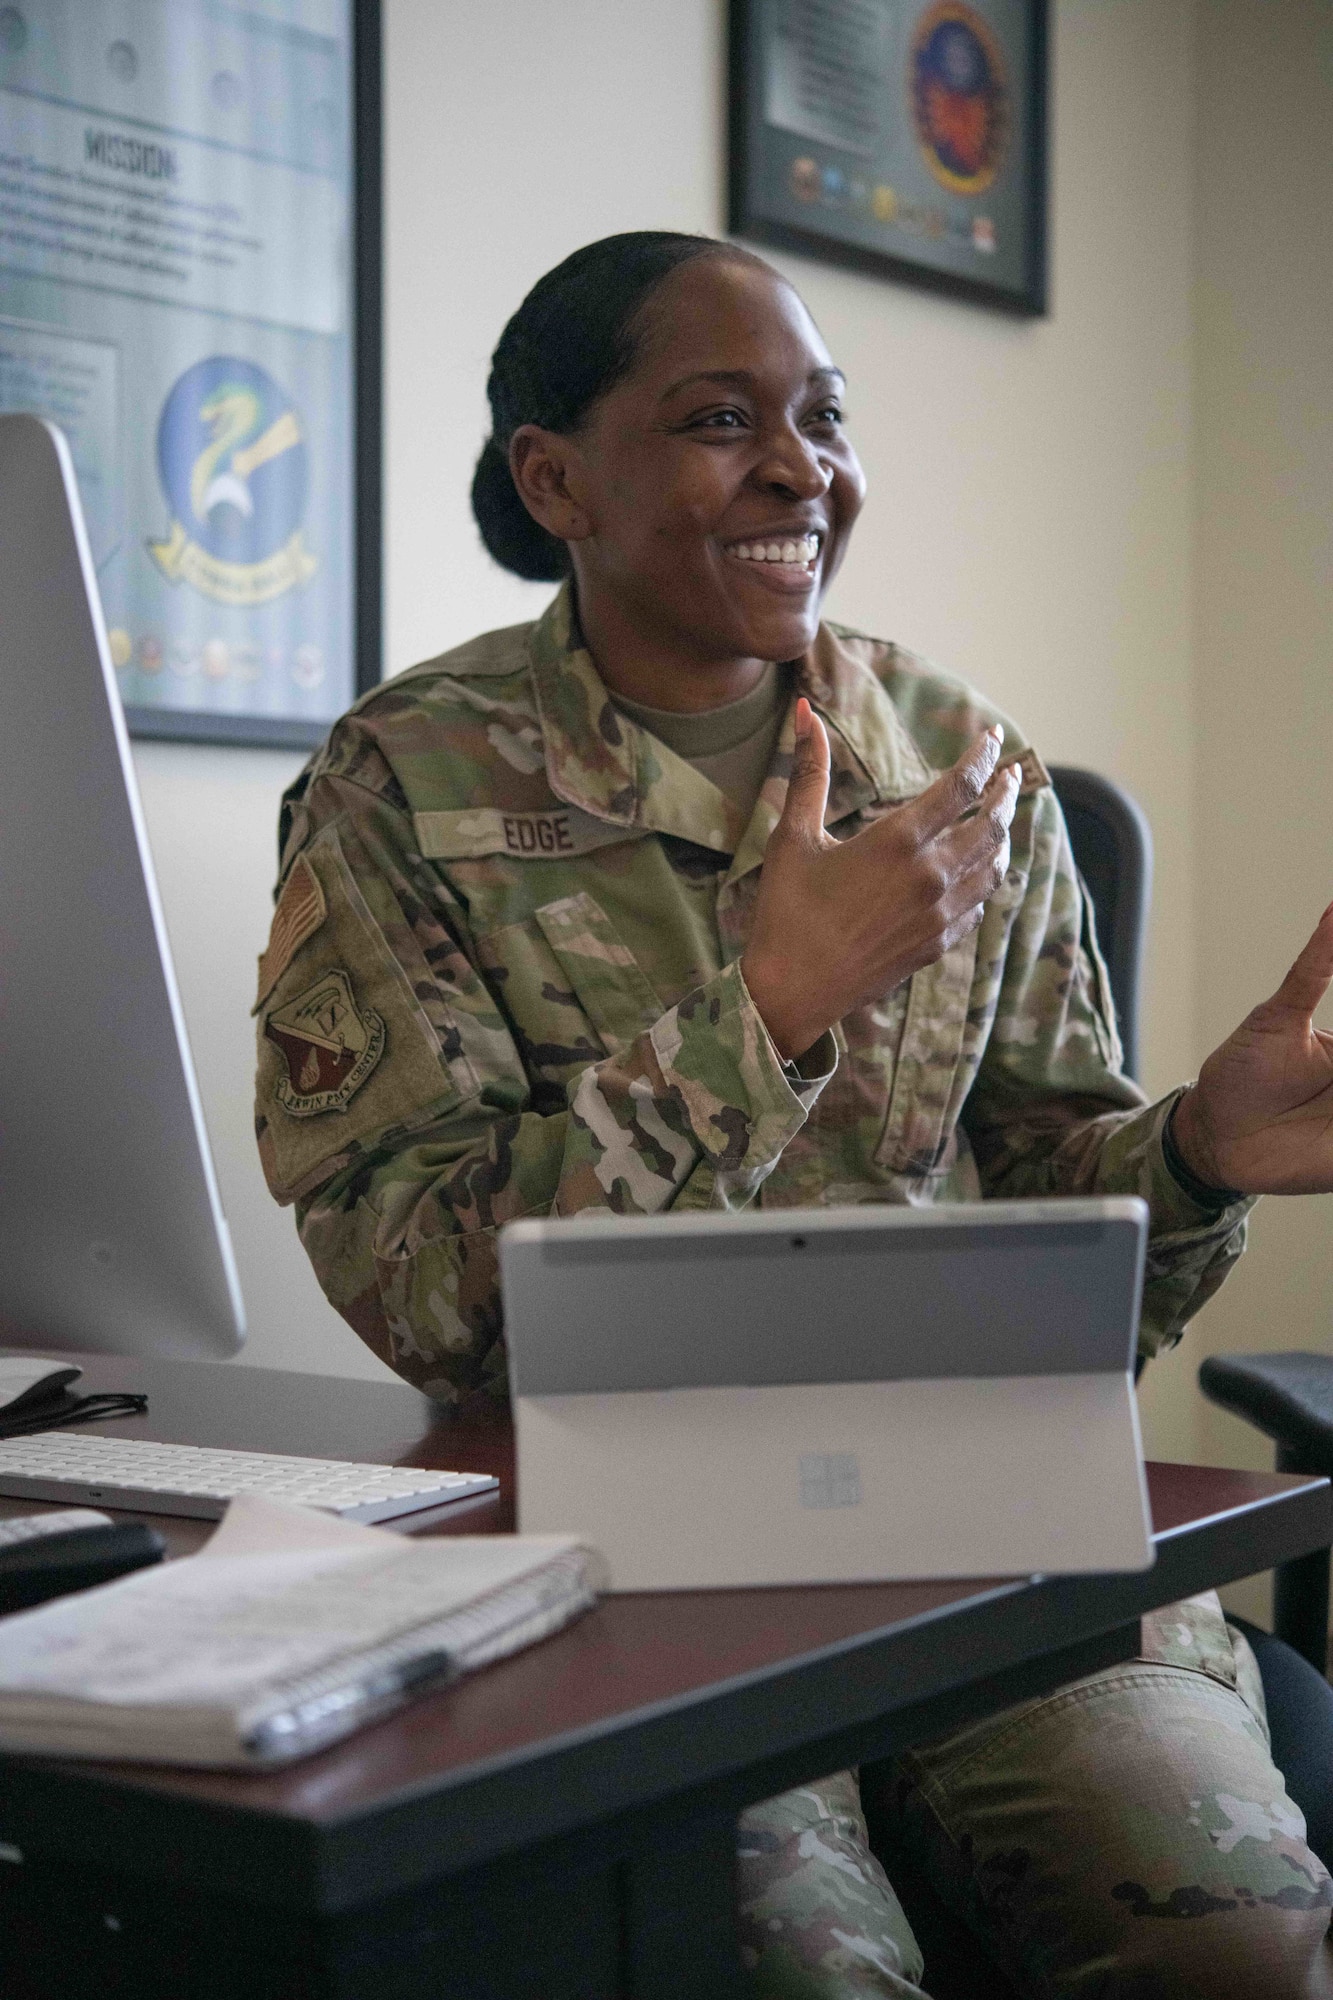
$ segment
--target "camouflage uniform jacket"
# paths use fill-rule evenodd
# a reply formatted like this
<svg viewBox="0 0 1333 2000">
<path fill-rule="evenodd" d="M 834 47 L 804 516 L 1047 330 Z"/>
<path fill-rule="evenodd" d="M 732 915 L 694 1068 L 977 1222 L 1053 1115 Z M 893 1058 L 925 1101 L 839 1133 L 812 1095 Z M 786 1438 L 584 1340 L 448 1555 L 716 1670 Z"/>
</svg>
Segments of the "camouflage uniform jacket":
<svg viewBox="0 0 1333 2000">
<path fill-rule="evenodd" d="M 302 1239 L 330 1301 L 391 1367 L 443 1401 L 506 1391 L 495 1232 L 514 1217 L 569 1213 L 1136 1192 L 1153 1212 L 1142 1338 L 1147 1353 L 1173 1341 L 1243 1248 L 1244 1205 L 1214 1215 L 1197 1207 L 1168 1173 L 1159 1136 L 1174 1097 L 1151 1106 L 1123 1074 L 1107 983 L 1059 808 L 1040 761 L 1006 721 L 1006 751 L 1022 752 L 1026 775 L 1012 831 L 1011 866 L 978 931 L 894 991 L 850 1015 L 794 1068 L 780 1061 L 738 970 L 768 836 L 782 808 L 795 737 L 790 711 L 759 801 L 747 826 L 711 782 L 616 710 L 573 629 L 567 590 L 537 623 L 485 635 L 370 692 L 334 729 L 285 799 L 281 889 L 259 982 L 258 1144 L 272 1194 L 295 1207 Z M 830 731 L 833 767 L 827 825 L 844 838 L 927 786 L 997 711 L 894 645 L 826 625 L 795 676 Z"/>
</svg>

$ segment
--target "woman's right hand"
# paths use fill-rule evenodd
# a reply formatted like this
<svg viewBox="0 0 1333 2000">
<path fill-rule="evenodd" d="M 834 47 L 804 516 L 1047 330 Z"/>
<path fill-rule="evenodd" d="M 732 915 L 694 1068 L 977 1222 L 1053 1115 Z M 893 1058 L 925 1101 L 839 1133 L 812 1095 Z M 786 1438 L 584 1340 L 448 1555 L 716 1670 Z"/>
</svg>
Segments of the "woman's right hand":
<svg viewBox="0 0 1333 2000">
<path fill-rule="evenodd" d="M 829 744 L 823 725 L 803 697 L 797 702 L 795 763 L 783 812 L 768 841 L 750 937 L 740 965 L 749 993 L 782 1057 L 789 1060 L 803 1053 L 828 1029 L 859 1005 L 885 996 L 913 973 L 936 960 L 980 923 L 986 902 L 1003 880 L 1009 866 L 1009 833 L 1022 777 L 1017 763 L 999 767 L 1003 732 L 998 724 L 985 731 L 929 789 L 844 842 L 834 839 L 824 828 L 830 770 Z"/>
</svg>

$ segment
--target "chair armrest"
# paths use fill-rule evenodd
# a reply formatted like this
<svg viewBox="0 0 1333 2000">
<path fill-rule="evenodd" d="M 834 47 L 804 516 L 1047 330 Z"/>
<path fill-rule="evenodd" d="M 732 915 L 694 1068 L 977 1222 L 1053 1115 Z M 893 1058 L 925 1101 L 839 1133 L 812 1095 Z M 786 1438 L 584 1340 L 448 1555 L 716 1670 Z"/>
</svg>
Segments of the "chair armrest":
<svg viewBox="0 0 1333 2000">
<path fill-rule="evenodd" d="M 1209 1399 L 1245 1419 L 1277 1442 L 1285 1455 L 1302 1470 L 1333 1474 L 1333 1355 L 1296 1351 L 1234 1356 L 1215 1356 L 1205 1359 L 1199 1370 L 1200 1387 Z"/>
</svg>

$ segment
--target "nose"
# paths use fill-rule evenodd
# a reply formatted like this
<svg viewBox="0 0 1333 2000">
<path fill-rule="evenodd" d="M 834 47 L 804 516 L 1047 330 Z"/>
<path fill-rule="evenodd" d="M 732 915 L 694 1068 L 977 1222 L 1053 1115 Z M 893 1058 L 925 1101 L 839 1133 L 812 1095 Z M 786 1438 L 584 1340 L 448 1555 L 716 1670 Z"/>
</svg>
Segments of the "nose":
<svg viewBox="0 0 1333 2000">
<path fill-rule="evenodd" d="M 807 501 L 821 498 L 831 487 L 834 469 L 825 462 L 809 440 L 795 429 L 786 429 L 773 437 L 770 447 L 751 475 L 765 490 L 789 500 Z"/>
</svg>

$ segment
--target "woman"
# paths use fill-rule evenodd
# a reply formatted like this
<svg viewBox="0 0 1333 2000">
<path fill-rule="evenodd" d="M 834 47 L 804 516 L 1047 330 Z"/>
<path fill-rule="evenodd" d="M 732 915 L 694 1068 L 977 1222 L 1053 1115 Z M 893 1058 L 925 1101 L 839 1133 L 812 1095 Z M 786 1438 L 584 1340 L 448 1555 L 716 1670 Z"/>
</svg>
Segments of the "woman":
<svg viewBox="0 0 1333 2000">
<path fill-rule="evenodd" d="M 984 701 L 891 645 L 819 623 L 819 606 L 847 546 L 865 486 L 843 424 L 843 380 L 795 292 L 752 254 L 707 239 L 640 233 L 589 246 L 540 282 L 502 334 L 489 386 L 495 430 L 476 470 L 473 507 L 488 549 L 515 574 L 562 584 L 538 623 L 487 635 L 371 693 L 336 728 L 285 801 L 281 892 L 260 974 L 259 1144 L 272 1192 L 290 1203 L 327 1296 L 378 1354 L 428 1393 L 454 1403 L 506 1393 L 495 1230 L 521 1214 L 1134 1191 L 1152 1208 L 1143 1351 L 1169 1345 L 1239 1255 L 1250 1196 L 1333 1188 L 1333 1060 L 1309 1017 L 1333 974 L 1332 910 L 1281 987 L 1205 1064 L 1198 1083 L 1151 1106 L 1121 1073 L 1112 1010 L 1058 808 L 1039 759 Z M 1327 1924 L 1333 1889 L 1270 1758 L 1254 1661 L 1211 1596 L 1145 1621 L 1142 1659 L 903 1759 L 889 1808 L 893 1829 L 1028 1994 L 1333 1995 Z M 846 1773 L 745 1815 L 739 1859 L 742 1948 L 761 1992 L 831 1996 L 920 1992 L 921 1956 L 865 1836 L 854 1775 Z"/>
</svg>

